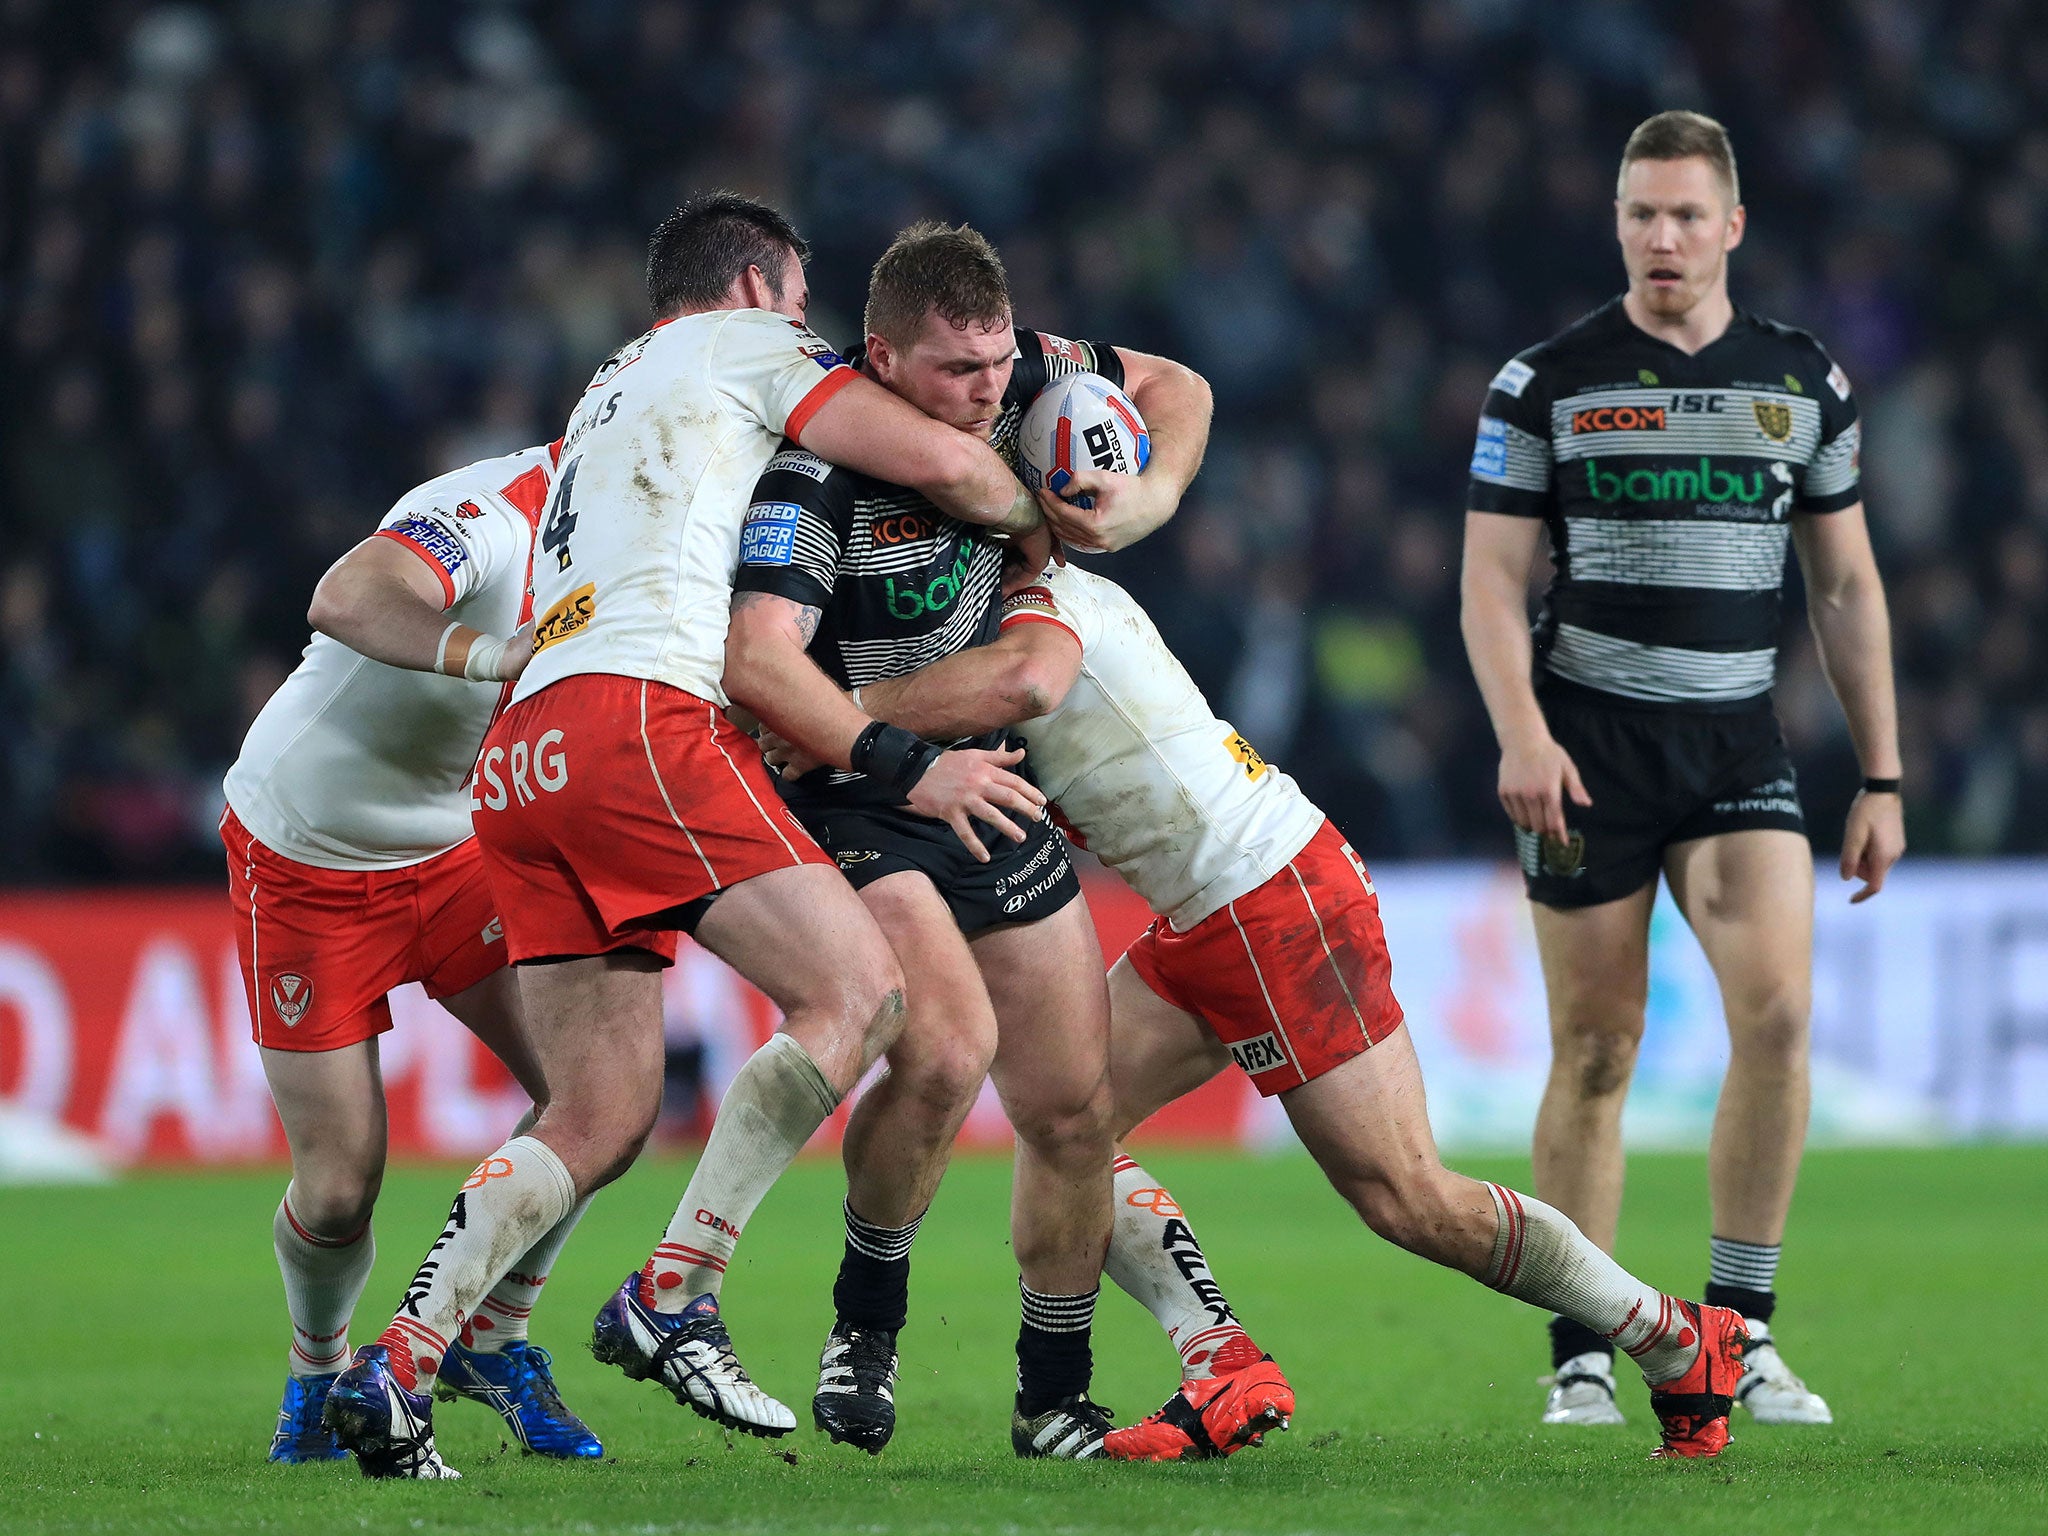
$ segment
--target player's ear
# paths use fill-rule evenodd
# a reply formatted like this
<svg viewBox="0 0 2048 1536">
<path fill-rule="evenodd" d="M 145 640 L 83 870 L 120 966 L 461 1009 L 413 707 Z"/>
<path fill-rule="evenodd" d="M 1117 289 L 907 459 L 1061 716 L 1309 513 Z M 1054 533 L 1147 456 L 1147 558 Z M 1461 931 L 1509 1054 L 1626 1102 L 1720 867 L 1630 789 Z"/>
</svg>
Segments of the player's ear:
<svg viewBox="0 0 2048 1536">
<path fill-rule="evenodd" d="M 866 339 L 866 354 L 877 378 L 886 383 L 893 376 L 896 360 L 894 350 L 887 338 L 877 333 L 870 333 Z"/>
<path fill-rule="evenodd" d="M 1731 252 L 1741 244 L 1746 228 L 1746 208 L 1738 203 L 1730 212 L 1728 223 L 1728 230 L 1724 242 L 1724 252 Z"/>
</svg>

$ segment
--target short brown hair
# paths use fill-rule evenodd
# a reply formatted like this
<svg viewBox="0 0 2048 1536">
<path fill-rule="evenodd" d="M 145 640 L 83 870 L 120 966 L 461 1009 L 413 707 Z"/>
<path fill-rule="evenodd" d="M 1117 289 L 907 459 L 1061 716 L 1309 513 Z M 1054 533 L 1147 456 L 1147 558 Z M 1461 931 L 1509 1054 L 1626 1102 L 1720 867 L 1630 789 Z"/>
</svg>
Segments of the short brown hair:
<svg viewBox="0 0 2048 1536">
<path fill-rule="evenodd" d="M 1727 192 L 1731 207 L 1740 203 L 1739 183 L 1733 149 L 1728 133 L 1720 122 L 1697 112 L 1672 109 L 1655 115 L 1641 123 L 1631 134 L 1624 149 L 1616 190 L 1620 196 L 1620 183 L 1630 165 L 1641 160 L 1668 161 L 1696 157 L 1706 160 Z"/>
<path fill-rule="evenodd" d="M 927 314 L 934 311 L 948 323 L 961 328 L 974 323 L 991 329 L 1011 319 L 1011 302 L 1003 263 L 988 239 L 965 223 L 955 228 L 927 220 L 901 231 L 873 267 L 863 321 L 866 335 L 879 335 L 900 346 L 913 341 Z"/>
<path fill-rule="evenodd" d="M 759 269 L 773 296 L 780 301 L 788 252 L 803 260 L 811 250 L 783 215 L 769 205 L 730 191 L 719 191 L 689 199 L 660 223 L 650 240 L 646 274 L 650 305 L 656 318 L 668 318 L 683 309 L 718 305 L 750 265 Z"/>
</svg>

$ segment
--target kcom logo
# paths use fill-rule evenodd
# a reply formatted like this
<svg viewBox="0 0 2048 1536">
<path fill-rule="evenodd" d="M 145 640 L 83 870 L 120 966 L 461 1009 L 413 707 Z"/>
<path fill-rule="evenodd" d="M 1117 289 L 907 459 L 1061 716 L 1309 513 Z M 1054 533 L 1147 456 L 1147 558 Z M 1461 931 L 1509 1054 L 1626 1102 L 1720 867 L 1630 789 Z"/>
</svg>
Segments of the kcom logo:
<svg viewBox="0 0 2048 1536">
<path fill-rule="evenodd" d="M 1707 457 L 1699 458 L 1696 467 L 1638 468 L 1625 471 L 1603 470 L 1595 459 L 1585 460 L 1588 495 L 1602 503 L 1709 502 L 1760 505 L 1767 476 L 1762 469 L 1744 474 L 1715 467 Z"/>
</svg>

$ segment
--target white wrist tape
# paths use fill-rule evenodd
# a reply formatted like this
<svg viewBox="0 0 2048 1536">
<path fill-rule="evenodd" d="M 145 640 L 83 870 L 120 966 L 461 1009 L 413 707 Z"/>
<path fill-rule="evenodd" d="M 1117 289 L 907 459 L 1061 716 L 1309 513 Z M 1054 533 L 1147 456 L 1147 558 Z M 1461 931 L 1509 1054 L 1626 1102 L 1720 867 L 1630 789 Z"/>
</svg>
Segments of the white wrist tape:
<svg viewBox="0 0 2048 1536">
<path fill-rule="evenodd" d="M 435 672 L 444 675 L 454 675 L 448 673 L 446 664 L 449 641 L 458 630 L 466 627 L 459 621 L 452 621 L 444 630 L 438 643 L 433 668 Z"/>
<path fill-rule="evenodd" d="M 471 644 L 462 674 L 470 680 L 481 682 L 494 682 L 503 680 L 501 663 L 514 637 L 498 637 L 479 635 Z"/>
</svg>

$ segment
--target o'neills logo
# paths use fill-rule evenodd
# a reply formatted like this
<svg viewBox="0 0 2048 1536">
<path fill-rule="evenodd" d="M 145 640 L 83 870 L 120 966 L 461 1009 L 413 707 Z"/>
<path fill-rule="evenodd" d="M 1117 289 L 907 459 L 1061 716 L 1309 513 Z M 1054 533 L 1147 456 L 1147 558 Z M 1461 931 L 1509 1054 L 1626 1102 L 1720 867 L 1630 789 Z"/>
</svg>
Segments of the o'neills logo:
<svg viewBox="0 0 2048 1536">
<path fill-rule="evenodd" d="M 552 605 L 534 627 L 531 650 L 536 654 L 550 646 L 575 634 L 589 623 L 594 613 L 594 583 L 586 583 Z"/>
<path fill-rule="evenodd" d="M 285 1026 L 294 1027 L 301 1021 L 310 1006 L 313 994 L 313 984 L 302 974 L 286 972 L 274 977 L 270 989 L 270 999 L 276 1013 Z"/>
<path fill-rule="evenodd" d="M 1600 432 L 1638 430 L 1663 431 L 1667 425 L 1665 407 L 1624 406 L 1590 408 L 1573 412 L 1571 419 L 1571 430 L 1574 435 Z"/>
</svg>

